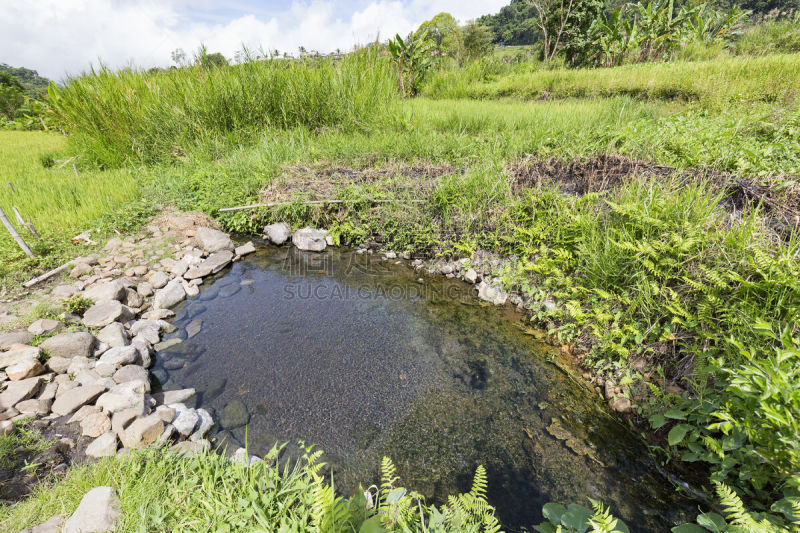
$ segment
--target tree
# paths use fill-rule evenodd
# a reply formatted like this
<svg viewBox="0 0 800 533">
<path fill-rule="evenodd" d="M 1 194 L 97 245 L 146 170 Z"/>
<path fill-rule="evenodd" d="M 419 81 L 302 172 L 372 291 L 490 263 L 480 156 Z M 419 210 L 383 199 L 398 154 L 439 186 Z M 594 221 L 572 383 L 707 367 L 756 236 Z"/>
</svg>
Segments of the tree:
<svg viewBox="0 0 800 533">
<path fill-rule="evenodd" d="M 490 53 L 492 49 L 492 32 L 485 26 L 478 23 L 474 20 L 469 20 L 463 30 L 463 39 L 466 56 L 472 59 L 484 56 Z"/>
<path fill-rule="evenodd" d="M 177 48 L 171 52 L 171 58 L 173 62 L 176 66 L 181 67 L 186 64 L 186 52 L 181 48 Z"/>
<path fill-rule="evenodd" d="M 537 23 L 538 18 L 535 7 L 525 0 L 511 0 L 510 4 L 504 7 L 496 15 L 486 15 L 479 18 L 476 22 L 487 27 L 492 32 L 494 42 L 509 45 L 529 45 L 534 43 L 539 35 Z"/>
<path fill-rule="evenodd" d="M 575 65 L 581 64 L 586 62 L 591 53 L 591 44 L 590 29 L 593 23 L 603 12 L 603 0 L 525 0 L 530 4 L 535 7 L 537 15 L 537 24 L 541 33 L 542 51 L 544 61 L 550 61 L 557 53 L 562 52 L 569 63 Z"/>
<path fill-rule="evenodd" d="M 19 79 L 5 71 L 0 71 L 0 115 L 10 119 L 14 119 L 17 109 L 23 104 L 25 99 L 23 86 Z"/>
<path fill-rule="evenodd" d="M 432 42 L 437 53 L 441 55 L 458 58 L 463 52 L 463 40 L 461 31 L 455 18 L 449 13 L 441 12 L 428 21 L 422 23 L 413 36 L 418 39 L 421 35 L 426 35 L 428 40 Z"/>
</svg>

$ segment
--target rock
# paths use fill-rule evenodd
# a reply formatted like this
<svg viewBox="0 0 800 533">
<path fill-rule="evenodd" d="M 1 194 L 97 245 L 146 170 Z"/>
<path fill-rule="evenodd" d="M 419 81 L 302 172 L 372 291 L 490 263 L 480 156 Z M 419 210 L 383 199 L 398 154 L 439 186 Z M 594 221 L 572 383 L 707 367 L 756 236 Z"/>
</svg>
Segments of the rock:
<svg viewBox="0 0 800 533">
<path fill-rule="evenodd" d="M 145 330 L 152 329 L 158 332 L 163 331 L 168 333 L 176 331 L 176 327 L 168 322 L 160 319 L 153 320 L 141 319 L 143 320 L 138 320 L 131 325 L 130 330 L 131 335 L 136 336 Z"/>
<path fill-rule="evenodd" d="M 50 408 L 52 404 L 52 400 L 32 399 L 28 399 L 16 404 L 15 408 L 20 414 L 29 416 L 40 417 L 48 415 L 50 412 Z"/>
<path fill-rule="evenodd" d="M 231 429 L 246 425 L 249 421 L 249 414 L 245 405 L 241 400 L 236 399 L 231 401 L 223 408 L 220 419 L 220 426 L 224 429 Z"/>
<path fill-rule="evenodd" d="M 170 274 L 176 277 L 182 276 L 188 271 L 189 267 L 188 261 L 182 260 L 175 263 L 170 270 Z"/>
<path fill-rule="evenodd" d="M 14 349 L 4 353 L 0 353 L 0 370 L 20 363 L 24 361 L 33 359 L 35 360 L 39 358 L 41 349 L 33 347 L 26 347 L 22 348 Z"/>
<path fill-rule="evenodd" d="M 155 289 L 159 289 L 165 286 L 169 281 L 169 276 L 163 272 L 159 271 L 155 271 L 151 276 L 149 280 L 150 285 Z"/>
<path fill-rule="evenodd" d="M 88 416 L 92 414 L 102 413 L 96 406 L 92 405 L 85 405 L 77 410 L 68 421 L 68 423 L 78 423 Z"/>
<path fill-rule="evenodd" d="M 117 437 L 115 433 L 108 431 L 99 436 L 88 445 L 85 450 L 85 454 L 90 457 L 96 458 L 111 457 L 115 455 L 117 451 Z"/>
<path fill-rule="evenodd" d="M 250 466 L 259 462 L 262 460 L 256 456 L 250 456 L 245 448 L 239 448 L 231 455 L 231 461 L 235 463 L 241 463 Z"/>
<path fill-rule="evenodd" d="M 45 522 L 31 528 L 20 531 L 20 533 L 61 533 L 61 530 L 64 523 L 64 518 L 60 515 L 55 515 Z"/>
<path fill-rule="evenodd" d="M 90 533 L 111 532 L 117 529 L 121 516 L 121 503 L 114 489 L 106 486 L 92 489 L 85 495 L 77 509 L 64 525 L 62 533 Z"/>
<path fill-rule="evenodd" d="M 71 376 L 76 376 L 81 372 L 90 368 L 90 360 L 86 357 L 80 356 L 76 356 L 71 359 L 67 372 Z"/>
<path fill-rule="evenodd" d="M 83 356 L 88 357 L 93 355 L 93 349 L 95 342 L 94 336 L 87 332 L 69 332 L 59 334 L 44 341 L 39 347 L 52 356 L 61 357 L 70 359 L 76 356 Z"/>
<path fill-rule="evenodd" d="M 196 429 L 189 438 L 193 441 L 198 441 L 202 440 L 214 424 L 213 418 L 209 412 L 202 408 L 196 410 L 199 417 L 199 422 Z"/>
<path fill-rule="evenodd" d="M 234 256 L 232 252 L 227 250 L 223 250 L 211 254 L 201 263 L 188 270 L 183 276 L 187 280 L 204 277 L 219 272 L 224 268 L 232 261 Z"/>
<path fill-rule="evenodd" d="M 606 400 L 611 400 L 615 397 L 616 393 L 615 388 L 616 390 L 616 384 L 613 380 L 609 379 L 605 381 L 604 389 L 604 393 Z"/>
<path fill-rule="evenodd" d="M 124 326 L 118 322 L 113 322 L 106 326 L 98 332 L 97 337 L 98 340 L 107 344 L 112 348 L 123 347 L 129 345 L 129 339 L 128 334 Z"/>
<path fill-rule="evenodd" d="M 82 406 L 93 401 L 106 391 L 105 387 L 101 383 L 88 386 L 79 386 L 64 393 L 57 397 L 52 406 L 53 413 L 62 416 L 72 413 Z"/>
<path fill-rule="evenodd" d="M 195 240 L 195 244 L 207 253 L 212 253 L 224 250 L 233 250 L 234 246 L 229 236 L 223 232 L 209 227 L 201 227 L 196 229 Z"/>
<path fill-rule="evenodd" d="M 34 335 L 46 335 L 59 332 L 65 325 L 59 321 L 48 319 L 39 319 L 34 322 L 28 327 L 28 331 Z"/>
<path fill-rule="evenodd" d="M 159 343 L 154 345 L 154 349 L 157 351 L 161 351 L 166 350 L 173 346 L 183 343 L 183 340 L 179 338 L 172 338 Z"/>
<path fill-rule="evenodd" d="M 138 380 L 143 382 L 147 385 L 149 385 L 149 372 L 144 367 L 136 365 L 127 365 L 122 367 L 113 374 L 113 378 L 116 383 L 123 383 Z M 145 388 L 149 391 L 149 386 Z"/>
<path fill-rule="evenodd" d="M 154 295 L 154 289 L 152 284 L 148 282 L 141 282 L 137 285 L 136 290 L 140 296 L 144 297 L 148 297 Z"/>
<path fill-rule="evenodd" d="M 53 297 L 59 300 L 67 299 L 73 296 L 79 292 L 75 286 L 71 285 L 59 285 L 52 290 L 51 293 Z"/>
<path fill-rule="evenodd" d="M 147 384 L 143 381 L 138 380 L 134 381 L 124 382 L 113 387 L 99 397 L 96 403 L 97 407 L 108 413 L 113 413 L 128 409 L 136 409 L 143 413 L 145 406 L 145 393 L 147 389 Z"/>
<path fill-rule="evenodd" d="M 76 279 L 92 271 L 92 266 L 85 263 L 78 263 L 70 270 L 69 277 L 75 279 Z"/>
<path fill-rule="evenodd" d="M 55 398 L 58 387 L 58 383 L 54 382 L 50 382 L 45 384 L 38 396 L 38 399 L 43 400 L 54 400 Z"/>
<path fill-rule="evenodd" d="M 179 280 L 173 280 L 164 287 L 156 291 L 153 302 L 153 309 L 164 309 L 172 307 L 182 301 L 186 298 L 186 293 Z"/>
<path fill-rule="evenodd" d="M 129 320 L 133 317 L 133 312 L 126 306 L 116 300 L 112 300 L 97 304 L 89 308 L 84 314 L 83 323 L 88 328 L 100 328 L 116 321 L 121 322 L 125 322 Z"/>
<path fill-rule="evenodd" d="M 38 392 L 42 382 L 40 377 L 34 377 L 23 380 L 11 382 L 8 384 L 4 392 L 0 393 L 0 410 L 4 410 L 13 407 L 20 402 L 28 399 L 32 397 Z"/>
<path fill-rule="evenodd" d="M 187 338 L 192 338 L 200 332 L 202 328 L 202 323 L 203 323 L 201 319 L 195 319 L 186 326 L 186 330 Z"/>
<path fill-rule="evenodd" d="M 113 367 L 113 371 L 107 375 L 111 375 L 117 370 L 123 366 L 133 364 L 137 361 L 139 354 L 137 348 L 134 346 L 121 346 L 119 347 L 111 348 L 102 355 L 98 362 L 98 366 L 102 365 L 109 365 Z"/>
<path fill-rule="evenodd" d="M 632 405 L 630 400 L 624 396 L 620 395 L 610 400 L 609 405 L 612 409 L 618 412 L 622 413 L 626 413 L 631 411 Z"/>
<path fill-rule="evenodd" d="M 83 297 L 91 300 L 97 304 L 107 301 L 113 300 L 120 301 L 125 297 L 126 293 L 124 285 L 120 282 L 116 280 L 97 284 L 83 291 Z"/>
<path fill-rule="evenodd" d="M 473 284 L 477 282 L 479 278 L 478 274 L 474 269 L 470 268 L 465 272 L 464 276 L 464 280 L 468 282 Z"/>
<path fill-rule="evenodd" d="M 508 298 L 508 294 L 501 286 L 499 280 L 496 278 L 490 283 L 485 280 L 477 285 L 478 295 L 482 300 L 488 301 L 496 305 L 501 305 L 505 304 Z"/>
<path fill-rule="evenodd" d="M 165 405 L 161 405 L 156 408 L 155 412 L 158 414 L 162 421 L 166 424 L 171 424 L 175 417 L 177 412 L 175 408 L 166 406 Z"/>
<path fill-rule="evenodd" d="M 7 350 L 12 346 L 16 344 L 28 345 L 33 339 L 34 335 L 27 331 L 18 330 L 5 333 L 0 333 L 0 350 Z"/>
<path fill-rule="evenodd" d="M 197 391 L 193 388 L 189 388 L 187 389 L 174 390 L 158 392 L 153 395 L 158 404 L 169 405 L 178 403 L 182 403 L 194 396 Z"/>
<path fill-rule="evenodd" d="M 240 256 L 247 255 L 256 251 L 255 245 L 251 242 L 244 243 L 245 244 L 235 248 L 235 255 Z"/>
<path fill-rule="evenodd" d="M 200 420 L 200 416 L 195 409 L 188 409 L 184 404 L 173 404 L 169 406 L 175 408 L 176 412 L 176 416 L 171 423 L 182 436 L 187 437 L 193 433 Z"/>
<path fill-rule="evenodd" d="M 149 320 L 160 320 L 171 317 L 176 316 L 174 312 L 168 309 L 159 309 L 157 310 L 152 310 L 147 312 L 142 315 L 142 319 Z"/>
<path fill-rule="evenodd" d="M 116 435 L 121 435 L 130 424 L 138 417 L 144 414 L 141 410 L 135 408 L 131 408 L 114 413 L 111 418 L 112 430 Z"/>
<path fill-rule="evenodd" d="M 126 295 L 123 301 L 126 306 L 137 309 L 143 305 L 144 301 L 143 297 L 134 289 L 130 288 L 126 288 Z"/>
<path fill-rule="evenodd" d="M 14 430 L 14 424 L 12 420 L 8 419 L 0 421 L 0 437 L 5 436 L 11 435 Z"/>
<path fill-rule="evenodd" d="M 143 447 L 155 442 L 164 431 L 165 426 L 158 414 L 154 413 L 134 420 L 130 425 L 120 436 L 123 446 L 133 449 Z"/>
<path fill-rule="evenodd" d="M 79 386 L 79 384 L 73 381 L 67 381 L 58 384 L 58 388 L 56 392 L 56 398 L 57 398 L 69 391 Z M 60 376 L 69 377 L 65 373 Z"/>
<path fill-rule="evenodd" d="M 135 363 L 146 368 L 148 368 L 152 364 L 151 351 L 150 347 L 136 339 L 135 338 L 131 345 L 136 348 L 138 353 L 138 357 Z"/>
<path fill-rule="evenodd" d="M 6 368 L 5 371 L 9 379 L 13 381 L 18 381 L 37 376 L 45 372 L 45 369 L 37 359 L 32 358 L 28 358 Z"/>
<path fill-rule="evenodd" d="M 88 368 L 84 368 L 75 375 L 75 381 L 81 385 L 86 386 L 97 384 L 105 376 L 101 376 L 96 370 Z"/>
<path fill-rule="evenodd" d="M 315 229 L 306 227 L 295 232 L 292 237 L 292 242 L 298 249 L 308 251 L 321 252 L 326 248 L 327 244 L 325 240 L 325 232 Z"/>
<path fill-rule="evenodd" d="M 108 416 L 104 413 L 93 413 L 85 417 L 80 423 L 82 435 L 92 438 L 98 437 L 111 430 L 111 422 Z"/>
<path fill-rule="evenodd" d="M 276 245 L 282 245 L 288 240 L 291 234 L 291 229 L 289 225 L 283 222 L 269 225 L 264 228 L 264 239 L 269 241 Z"/>
</svg>

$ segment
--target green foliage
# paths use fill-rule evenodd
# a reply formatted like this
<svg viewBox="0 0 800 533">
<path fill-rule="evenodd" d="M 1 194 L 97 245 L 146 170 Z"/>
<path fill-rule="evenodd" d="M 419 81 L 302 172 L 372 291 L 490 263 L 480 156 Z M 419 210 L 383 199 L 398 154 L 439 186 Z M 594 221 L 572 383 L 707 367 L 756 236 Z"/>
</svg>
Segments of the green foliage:
<svg viewBox="0 0 800 533">
<path fill-rule="evenodd" d="M 430 53 L 434 46 L 433 42 L 427 41 L 425 31 L 418 35 L 409 37 L 405 40 L 398 34 L 388 43 L 393 62 L 397 69 L 398 75 L 398 86 L 400 93 L 406 96 L 413 96 L 417 94 L 432 63 Z"/>
<path fill-rule="evenodd" d="M 601 16 L 604 5 L 603 0 L 594 0 L 546 1 L 538 0 L 542 2 L 540 9 L 547 8 L 543 23 L 543 32 L 542 39 L 544 59 L 549 60 L 560 54 L 564 57 L 568 65 L 579 66 L 586 64 L 593 51 L 594 45 L 591 37 L 590 30 L 593 22 Z"/>
<path fill-rule="evenodd" d="M 494 36 L 494 42 L 509 45 L 529 45 L 534 43 L 540 33 L 537 24 L 538 18 L 535 7 L 526 0 L 511 0 L 510 4 L 504 7 L 496 15 L 486 15 L 479 18 L 478 23 L 485 25 L 491 30 Z"/>
<path fill-rule="evenodd" d="M 458 59 L 464 52 L 465 43 L 462 31 L 454 17 L 448 13 L 443 12 L 436 15 L 430 20 L 423 22 L 413 35 L 412 40 L 430 41 L 435 45 L 430 49 L 438 55 L 450 57 Z"/>
<path fill-rule="evenodd" d="M 491 52 L 493 47 L 492 42 L 492 37 L 489 28 L 472 20 L 467 22 L 463 30 L 463 38 L 465 54 L 470 59 L 475 59 L 486 56 Z"/>
<path fill-rule="evenodd" d="M 4 63 L 0 63 L 0 79 L 2 79 L 4 73 L 13 77 L 19 81 L 21 88 L 28 97 L 33 98 L 37 98 L 46 92 L 49 83 L 48 79 L 38 75 L 37 71 L 21 67 L 12 67 Z"/>
<path fill-rule="evenodd" d="M 556 503 L 548 503 L 543 506 L 542 513 L 546 521 L 533 528 L 540 533 L 585 533 L 589 531 L 593 533 L 611 533 L 615 532 L 628 533 L 629 529 L 626 524 L 611 515 L 609 510 L 600 502 L 590 500 L 594 510 L 575 504 L 571 504 L 567 507 Z"/>
<path fill-rule="evenodd" d="M 64 300 L 64 304 L 67 311 L 74 314 L 81 315 L 95 303 L 92 300 L 82 297 L 79 293 Z"/>
<path fill-rule="evenodd" d="M 735 54 L 758 56 L 779 53 L 800 53 L 800 11 L 796 11 L 793 16 L 789 17 L 768 18 L 759 23 L 747 27 L 733 40 L 732 47 Z"/>
<path fill-rule="evenodd" d="M 20 466 L 25 455 L 35 455 L 49 448 L 53 443 L 47 439 L 44 439 L 39 431 L 30 427 L 30 423 L 33 419 L 23 419 L 14 422 L 14 428 L 9 435 L 0 436 L 0 469 L 10 471 Z"/>
</svg>

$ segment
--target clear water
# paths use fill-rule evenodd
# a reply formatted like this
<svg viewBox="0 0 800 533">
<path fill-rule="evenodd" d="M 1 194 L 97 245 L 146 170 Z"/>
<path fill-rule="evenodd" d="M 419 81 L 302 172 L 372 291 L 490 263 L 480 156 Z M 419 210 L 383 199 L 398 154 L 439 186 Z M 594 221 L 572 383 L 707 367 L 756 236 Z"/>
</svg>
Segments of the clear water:
<svg viewBox="0 0 800 533">
<path fill-rule="evenodd" d="M 378 257 L 337 250 L 314 254 L 273 247 L 262 249 L 202 285 L 200 294 L 179 307 L 174 323 L 183 342 L 158 354 L 155 372 L 165 389 L 196 387 L 198 405 L 207 408 L 222 425 L 215 428 L 213 437 L 236 448 L 246 440 L 252 453 L 264 453 L 276 442 L 305 440 L 324 449 L 338 488 L 343 494 L 379 481 L 378 465 L 383 455 L 393 458 L 404 484 L 426 495 L 430 502 L 442 502 L 447 494 L 468 489 L 476 466 L 483 463 L 489 473 L 490 497 L 506 527 L 513 529 L 539 523 L 541 506 L 548 501 L 589 505 L 588 498 L 603 500 L 636 531 L 666 531 L 697 507 L 677 494 L 669 482 L 657 472 L 643 443 L 625 426 L 602 410 L 599 399 L 556 365 L 557 352 L 530 333 L 521 314 L 478 302 L 470 285 L 438 276 L 423 277 L 401 261 L 382 262 Z M 283 452 L 290 459 L 300 454 L 293 444 Z"/>
</svg>

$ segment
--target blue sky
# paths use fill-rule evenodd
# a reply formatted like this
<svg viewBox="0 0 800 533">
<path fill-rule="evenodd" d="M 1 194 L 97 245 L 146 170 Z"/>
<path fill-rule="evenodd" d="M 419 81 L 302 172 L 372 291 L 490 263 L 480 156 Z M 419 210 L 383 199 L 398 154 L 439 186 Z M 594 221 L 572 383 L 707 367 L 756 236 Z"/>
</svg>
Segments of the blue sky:
<svg viewBox="0 0 800 533">
<path fill-rule="evenodd" d="M 462 21 L 497 11 L 510 0 L 300 0 L 288 1 L 266 0 L 237 0 L 229 2 L 216 2 L 209 0 L 24 0 L 0 0 L 0 62 L 36 69 L 43 75 L 57 80 L 79 73 L 100 62 L 115 68 L 130 65 L 145 67 L 170 65 L 172 51 L 179 47 L 190 53 L 204 43 L 210 51 L 221 52 L 230 59 L 244 44 L 250 48 L 295 53 L 299 46 L 323 52 L 352 49 L 353 45 L 369 42 L 379 34 L 382 40 L 396 33 L 405 34 L 436 14 L 445 10 Z"/>
</svg>

